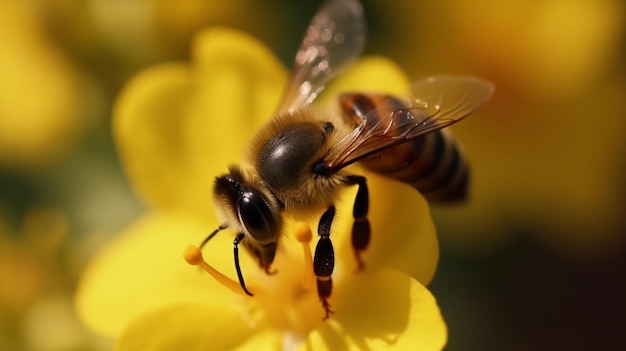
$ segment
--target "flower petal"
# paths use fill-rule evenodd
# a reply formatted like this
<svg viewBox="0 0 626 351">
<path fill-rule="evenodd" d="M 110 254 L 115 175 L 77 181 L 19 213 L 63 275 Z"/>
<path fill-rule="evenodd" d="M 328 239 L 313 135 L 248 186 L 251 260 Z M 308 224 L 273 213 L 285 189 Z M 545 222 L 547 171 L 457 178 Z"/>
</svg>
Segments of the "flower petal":
<svg viewBox="0 0 626 351">
<path fill-rule="evenodd" d="M 191 91 L 188 66 L 181 64 L 165 64 L 148 69 L 133 77 L 121 93 L 116 102 L 113 117 L 113 131 L 119 155 L 134 190 L 149 204 L 156 207 L 167 208 L 175 206 L 179 197 L 180 180 L 186 172 L 182 136 L 175 132 L 179 129 L 180 115 L 185 103 L 185 98 Z"/>
<path fill-rule="evenodd" d="M 391 267 L 399 269 L 423 284 L 428 285 L 434 276 L 438 262 L 439 252 L 437 233 L 426 201 L 417 190 L 405 184 L 376 175 L 368 175 L 368 183 L 371 188 L 371 205 L 376 208 L 372 212 L 370 218 L 373 234 L 370 245 L 371 249 L 364 257 L 371 262 L 371 267 Z"/>
<path fill-rule="evenodd" d="M 333 300 L 336 311 L 333 320 L 324 324 L 309 336 L 302 349 L 315 350 L 439 350 L 443 348 L 447 340 L 447 329 L 435 299 L 423 285 L 403 273 L 393 270 L 373 270 L 356 276 L 346 281 L 349 286 L 339 286 Z"/>
<path fill-rule="evenodd" d="M 93 329 L 106 335 L 115 336 L 134 318 L 145 311 L 176 302 L 191 301 L 220 306 L 236 298 L 233 294 L 204 273 L 188 265 L 183 258 L 183 252 L 189 243 L 196 242 L 210 231 L 206 227 L 186 217 L 170 215 L 151 214 L 139 219 L 101 252 L 85 270 L 76 297 L 77 309 L 82 319 Z M 205 251 L 205 255 L 210 257 L 211 264 L 225 272 L 232 272 L 232 237 L 225 235 L 215 237 Z"/>
<path fill-rule="evenodd" d="M 425 285 L 429 284 L 435 273 L 439 256 L 438 240 L 435 227 L 426 201 L 417 190 L 405 184 L 365 171 L 355 170 L 355 173 L 366 176 L 370 197 L 370 207 L 369 218 L 371 225 L 371 238 L 368 248 L 361 254 L 367 270 L 373 268 L 395 268 L 401 270 Z M 351 274 L 357 269 L 350 238 L 353 223 L 352 210 L 357 189 L 354 187 L 343 194 L 337 208 L 337 218 L 334 224 L 333 239 L 337 256 L 337 274 Z"/>
<path fill-rule="evenodd" d="M 408 97 L 410 83 L 406 76 L 400 67 L 392 61 L 383 57 L 375 56 L 367 56 L 357 61 L 354 66 L 343 74 L 326 89 L 325 93 L 321 96 L 319 101 L 325 105 L 335 106 L 338 105 L 336 99 L 339 94 L 348 91 L 379 92 L 392 94 L 401 97 Z"/>
<path fill-rule="evenodd" d="M 214 350 L 253 349 L 245 346 L 250 340 L 259 341 L 255 336 L 257 329 L 250 328 L 242 318 L 241 310 L 216 307 L 210 307 L 200 304 L 181 304 L 168 306 L 145 313 L 133 321 L 117 341 L 115 349 L 119 351 L 152 350 Z M 278 338 L 274 335 L 274 342 L 278 343 Z"/>
<path fill-rule="evenodd" d="M 135 76 L 121 93 L 114 110 L 114 133 L 120 156 L 134 188 L 148 204 L 158 208 L 183 208 L 200 216 L 213 211 L 210 194 L 213 177 L 226 170 L 227 165 L 238 162 L 244 147 L 263 120 L 269 120 L 278 102 L 286 77 L 285 71 L 279 62 L 265 46 L 248 36 L 232 30 L 216 28 L 202 32 L 194 42 L 192 64 L 166 64 L 149 69 Z"/>
</svg>

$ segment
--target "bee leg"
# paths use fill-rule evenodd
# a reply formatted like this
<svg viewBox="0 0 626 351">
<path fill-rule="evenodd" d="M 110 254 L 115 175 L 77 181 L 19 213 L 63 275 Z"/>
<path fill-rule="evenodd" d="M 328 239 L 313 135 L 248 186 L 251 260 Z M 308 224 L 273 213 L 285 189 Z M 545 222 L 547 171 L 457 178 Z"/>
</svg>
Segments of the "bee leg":
<svg viewBox="0 0 626 351">
<path fill-rule="evenodd" d="M 236 271 L 239 281 L 240 285 L 246 294 L 250 296 L 254 296 L 253 295 L 246 287 L 242 272 L 241 271 L 239 259 L 239 255 L 238 246 L 240 242 L 244 239 L 244 233 L 239 233 L 235 238 L 233 242 L 234 248 L 234 260 Z"/>
<path fill-rule="evenodd" d="M 334 251 L 332 243 L 330 239 L 330 230 L 335 214 L 335 206 L 330 206 L 322 216 L 319 223 L 318 230 L 319 239 L 316 248 L 313 262 L 314 272 L 317 278 L 317 287 L 320 300 L 325 311 L 325 315 L 324 319 L 328 319 L 333 312 L 327 298 L 331 297 L 332 289 L 332 273 L 334 269 Z"/>
<path fill-rule="evenodd" d="M 358 189 L 353 208 L 353 213 L 354 221 L 352 231 L 352 245 L 357 263 L 357 271 L 362 271 L 365 267 L 364 263 L 361 257 L 361 252 L 366 249 L 370 241 L 371 233 L 370 223 L 367 217 L 369 206 L 369 194 L 366 182 L 366 177 L 353 175 L 346 178 L 346 184 L 351 185 L 357 184 L 359 188 Z"/>
<path fill-rule="evenodd" d="M 324 309 L 325 313 L 323 320 L 327 320 L 334 312 L 331 308 L 330 304 L 328 300 L 332 292 L 332 278 L 327 276 L 327 280 L 322 280 L 318 277 L 317 285 L 318 295 L 320 296 L 320 300 Z"/>
</svg>

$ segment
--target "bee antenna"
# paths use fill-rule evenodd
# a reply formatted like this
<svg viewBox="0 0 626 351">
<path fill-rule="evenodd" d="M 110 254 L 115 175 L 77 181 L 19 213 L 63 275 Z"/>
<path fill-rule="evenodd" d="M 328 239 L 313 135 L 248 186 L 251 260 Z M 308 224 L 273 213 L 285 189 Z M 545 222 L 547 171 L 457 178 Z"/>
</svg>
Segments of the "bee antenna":
<svg viewBox="0 0 626 351">
<path fill-rule="evenodd" d="M 207 242 L 211 239 L 220 231 L 227 228 L 227 226 L 226 224 L 222 224 L 217 228 L 200 243 L 199 249 L 201 250 Z"/>
</svg>

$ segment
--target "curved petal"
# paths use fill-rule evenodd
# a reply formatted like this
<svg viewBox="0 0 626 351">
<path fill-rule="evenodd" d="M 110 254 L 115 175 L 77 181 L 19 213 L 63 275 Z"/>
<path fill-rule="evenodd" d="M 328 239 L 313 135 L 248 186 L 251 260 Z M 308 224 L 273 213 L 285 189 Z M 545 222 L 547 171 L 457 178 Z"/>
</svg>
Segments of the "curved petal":
<svg viewBox="0 0 626 351">
<path fill-rule="evenodd" d="M 436 230 L 426 201 L 417 190 L 405 184 L 387 179 L 379 175 L 368 174 L 368 183 L 371 189 L 370 203 L 373 208 L 370 218 L 373 233 L 370 245 L 370 249 L 363 257 L 371 262 L 370 267 L 391 267 L 399 269 L 423 284 L 428 285 L 434 276 L 439 258 L 439 248 Z"/>
<path fill-rule="evenodd" d="M 170 215 L 151 214 L 139 219 L 122 233 L 97 256 L 84 271 L 76 296 L 76 304 L 79 315 L 92 329 L 104 334 L 113 336 L 119 333 L 127 323 L 143 312 L 176 302 L 189 301 L 220 306 L 233 300 L 232 305 L 237 305 L 233 294 L 204 273 L 188 265 L 183 258 L 183 252 L 188 244 L 197 242 L 209 232 L 208 228 L 186 217 Z M 205 256 L 209 257 L 212 265 L 226 273 L 232 272 L 232 237 L 227 235 L 217 235 L 205 251 Z"/>
<path fill-rule="evenodd" d="M 320 99 L 321 104 L 333 106 L 338 105 L 336 99 L 339 94 L 348 91 L 381 92 L 396 95 L 400 97 L 408 97 L 410 83 L 402 69 L 392 61 L 383 57 L 375 56 L 366 56 L 356 62 L 352 68 L 346 72 L 338 79 L 330 85 Z"/>
<path fill-rule="evenodd" d="M 355 278 L 345 282 L 347 286 L 338 287 L 333 301 L 336 311 L 333 321 L 324 324 L 310 335 L 301 349 L 314 350 L 440 350 L 445 346 L 447 339 L 447 329 L 435 299 L 423 285 L 403 273 L 392 270 L 376 270 L 355 276 Z"/>
<path fill-rule="evenodd" d="M 155 350 L 205 350 L 209 349 L 222 350 L 232 350 L 243 344 L 256 333 L 255 329 L 249 327 L 242 319 L 241 310 L 206 306 L 201 304 L 183 304 L 181 305 L 173 305 L 153 310 L 138 317 L 124 331 L 116 343 L 116 351 Z"/>
<path fill-rule="evenodd" d="M 149 205 L 158 208 L 182 208 L 200 216 L 213 211 L 210 195 L 213 177 L 226 170 L 228 164 L 238 162 L 244 147 L 261 122 L 269 119 L 280 97 L 286 74 L 280 63 L 265 46 L 246 35 L 232 30 L 217 28 L 202 32 L 194 41 L 192 64 L 166 64 L 154 67 L 135 76 L 123 90 L 116 103 L 114 111 L 113 130 L 122 161 L 134 188 Z"/>
<path fill-rule="evenodd" d="M 182 138 L 175 131 L 179 129 L 178 123 L 185 101 L 191 90 L 189 68 L 183 64 L 166 64 L 150 68 L 133 77 L 124 88 L 116 102 L 113 115 L 113 133 L 120 158 L 136 193 L 147 203 L 155 207 L 167 208 L 175 206 L 179 200 L 180 181 L 186 172 L 184 153 Z"/>
<path fill-rule="evenodd" d="M 354 173 L 366 176 L 370 197 L 370 207 L 369 218 L 371 225 L 371 236 L 368 248 L 362 253 L 365 269 L 394 268 L 401 270 L 425 285 L 429 284 L 435 273 L 439 256 L 438 240 L 435 227 L 426 201 L 417 190 L 405 184 L 391 180 L 370 172 L 355 169 Z M 333 239 L 337 256 L 336 261 L 336 276 L 353 273 L 357 267 L 350 239 L 353 221 L 352 210 L 357 189 L 353 187 L 343 193 L 337 207 L 337 218 L 334 224 Z"/>
</svg>

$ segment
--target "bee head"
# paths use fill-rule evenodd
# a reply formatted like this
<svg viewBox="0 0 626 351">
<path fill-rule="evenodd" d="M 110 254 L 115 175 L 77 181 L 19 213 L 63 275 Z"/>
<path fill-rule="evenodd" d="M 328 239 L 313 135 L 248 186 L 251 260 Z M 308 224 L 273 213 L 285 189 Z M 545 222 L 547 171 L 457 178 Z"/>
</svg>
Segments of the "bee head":
<svg viewBox="0 0 626 351">
<path fill-rule="evenodd" d="M 214 198 L 226 221 L 227 225 L 249 235 L 261 244 L 275 242 L 282 229 L 281 205 L 256 177 L 251 174 L 244 173 L 240 168 L 232 166 L 229 173 L 216 178 L 214 185 Z"/>
</svg>

